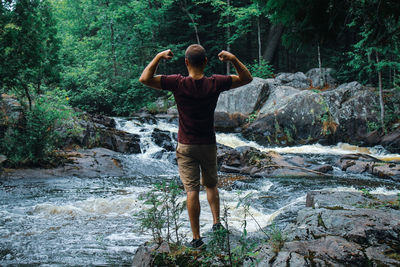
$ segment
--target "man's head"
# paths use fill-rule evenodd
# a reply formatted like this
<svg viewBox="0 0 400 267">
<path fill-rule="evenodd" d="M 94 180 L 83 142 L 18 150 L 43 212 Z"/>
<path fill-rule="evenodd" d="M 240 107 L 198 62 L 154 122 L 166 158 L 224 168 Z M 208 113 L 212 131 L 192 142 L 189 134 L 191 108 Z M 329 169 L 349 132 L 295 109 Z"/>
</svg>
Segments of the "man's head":
<svg viewBox="0 0 400 267">
<path fill-rule="evenodd" d="M 186 65 L 198 69 L 203 69 L 205 66 L 207 62 L 206 52 L 204 48 L 200 45 L 196 44 L 191 44 L 186 50 L 185 55 L 185 59 Z"/>
</svg>

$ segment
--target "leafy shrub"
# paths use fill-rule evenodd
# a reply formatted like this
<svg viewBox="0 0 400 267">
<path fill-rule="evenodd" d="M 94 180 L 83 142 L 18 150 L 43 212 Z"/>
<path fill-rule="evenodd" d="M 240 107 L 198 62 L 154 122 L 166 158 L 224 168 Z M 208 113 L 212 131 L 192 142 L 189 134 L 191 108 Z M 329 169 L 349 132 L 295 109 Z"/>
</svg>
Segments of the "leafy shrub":
<svg viewBox="0 0 400 267">
<path fill-rule="evenodd" d="M 23 119 L 9 122 L 8 126 L 0 146 L 0 151 L 8 157 L 8 164 L 12 166 L 33 165 L 54 163 L 54 151 L 58 146 L 62 140 L 68 133 L 61 130 L 74 114 L 67 104 L 68 100 L 63 94 L 59 95 L 54 95 L 39 96 L 35 101 L 31 110 L 25 110 Z"/>
<path fill-rule="evenodd" d="M 273 68 L 272 66 L 268 64 L 268 62 L 262 59 L 261 61 L 261 65 L 256 59 L 253 64 L 249 65 L 249 70 L 252 74 L 254 77 L 267 78 L 271 78 L 273 75 Z"/>
</svg>

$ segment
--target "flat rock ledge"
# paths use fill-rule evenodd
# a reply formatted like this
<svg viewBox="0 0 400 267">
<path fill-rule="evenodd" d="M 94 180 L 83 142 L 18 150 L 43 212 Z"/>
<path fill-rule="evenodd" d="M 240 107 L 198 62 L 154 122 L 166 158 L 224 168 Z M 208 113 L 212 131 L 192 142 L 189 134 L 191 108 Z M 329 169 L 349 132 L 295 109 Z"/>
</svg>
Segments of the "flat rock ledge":
<svg viewBox="0 0 400 267">
<path fill-rule="evenodd" d="M 252 259 L 248 259 L 244 265 L 249 266 L 253 265 L 260 266 L 400 266 L 400 203 L 397 195 L 377 195 L 368 193 L 354 192 L 312 191 L 307 194 L 306 207 L 298 212 L 297 223 L 288 225 L 283 231 L 286 236 L 286 241 L 278 252 L 270 242 L 257 248 L 258 255 Z"/>
<path fill-rule="evenodd" d="M 59 167 L 50 169 L 40 168 L 12 169 L 6 169 L 0 170 L 0 178 L 52 178 L 67 177 L 90 178 L 106 176 L 124 176 L 126 172 L 122 167 L 121 160 L 122 154 L 105 148 L 95 148 L 91 149 L 84 149 L 66 152 L 66 156 L 72 161 Z"/>
</svg>

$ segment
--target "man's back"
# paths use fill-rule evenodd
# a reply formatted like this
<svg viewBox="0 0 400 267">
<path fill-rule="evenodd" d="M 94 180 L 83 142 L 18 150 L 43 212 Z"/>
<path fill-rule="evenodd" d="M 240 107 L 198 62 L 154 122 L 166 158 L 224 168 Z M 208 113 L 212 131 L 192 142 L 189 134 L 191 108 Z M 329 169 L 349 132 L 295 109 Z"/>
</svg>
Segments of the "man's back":
<svg viewBox="0 0 400 267">
<path fill-rule="evenodd" d="M 203 76 L 201 79 L 196 80 L 189 76 L 185 77 L 180 75 L 163 75 L 161 78 L 161 88 L 173 92 L 177 105 L 179 116 L 179 123 L 178 142 L 185 144 L 215 144 L 214 119 L 214 112 L 220 92 L 230 89 L 232 82 L 231 76 L 219 75 L 214 75 L 210 77 Z"/>
</svg>

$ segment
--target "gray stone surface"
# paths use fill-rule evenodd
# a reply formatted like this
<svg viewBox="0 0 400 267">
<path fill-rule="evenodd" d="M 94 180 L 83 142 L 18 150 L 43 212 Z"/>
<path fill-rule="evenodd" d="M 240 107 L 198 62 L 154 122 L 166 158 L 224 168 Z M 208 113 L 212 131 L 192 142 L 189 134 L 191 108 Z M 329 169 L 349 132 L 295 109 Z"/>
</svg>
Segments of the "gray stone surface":
<svg viewBox="0 0 400 267">
<path fill-rule="evenodd" d="M 260 110 L 259 114 L 260 116 L 266 114 L 272 114 L 278 110 L 279 110 L 285 107 L 289 103 L 291 99 L 301 92 L 301 91 L 292 87 L 286 86 L 278 86 L 272 89 L 267 100 L 264 104 Z"/>
<path fill-rule="evenodd" d="M 220 94 L 216 109 L 216 112 L 240 113 L 248 115 L 259 109 L 267 97 L 269 93 L 271 87 L 275 86 L 275 81 L 272 79 L 267 79 L 267 80 L 255 77 L 252 82 L 244 86 L 227 91 Z"/>
<path fill-rule="evenodd" d="M 93 149 L 85 149 L 67 153 L 71 162 L 59 167 L 51 169 L 38 168 L 16 169 L 8 169 L 0 173 L 0 177 L 15 178 L 47 178 L 68 177 L 72 176 L 86 178 L 108 176 L 124 176 L 128 172 L 124 170 L 121 164 L 121 154 L 117 152 L 103 148 L 95 148 Z"/>
<path fill-rule="evenodd" d="M 310 87 L 310 81 L 307 77 L 303 72 L 298 72 L 294 73 L 279 73 L 275 79 L 283 85 L 292 87 L 298 89 L 306 89 Z"/>
<path fill-rule="evenodd" d="M 390 206 L 396 199 L 396 195 L 382 195 L 378 194 L 368 195 L 360 192 L 312 191 L 307 194 L 307 208 L 301 209 L 298 214 L 296 223 L 288 225 L 283 231 L 286 236 L 286 241 L 279 251 L 274 250 L 271 243 L 260 246 L 257 250 L 259 254 L 251 261 L 259 266 L 400 266 L 400 261 L 398 260 L 400 243 L 400 211 Z M 250 260 L 247 260 L 245 266 L 250 266 Z"/>
<path fill-rule="evenodd" d="M 334 86 L 336 81 L 335 80 L 331 75 L 334 69 L 330 68 L 322 68 L 322 75 L 320 69 L 321 68 L 313 68 L 306 72 L 306 76 L 310 81 L 313 87 L 321 87 L 321 88 L 328 84 L 329 88 Z M 323 84 L 323 81 L 322 83 L 324 76 L 326 84 Z"/>
</svg>

